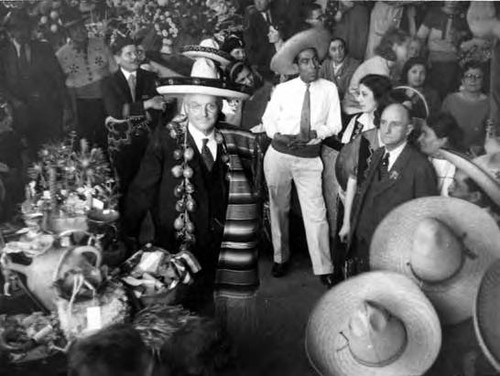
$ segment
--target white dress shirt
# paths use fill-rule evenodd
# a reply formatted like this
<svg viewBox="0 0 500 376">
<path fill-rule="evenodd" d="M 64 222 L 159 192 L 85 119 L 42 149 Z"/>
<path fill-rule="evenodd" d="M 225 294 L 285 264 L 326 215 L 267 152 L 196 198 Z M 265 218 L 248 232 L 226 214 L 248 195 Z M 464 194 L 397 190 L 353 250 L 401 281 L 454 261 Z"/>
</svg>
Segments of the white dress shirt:
<svg viewBox="0 0 500 376">
<path fill-rule="evenodd" d="M 121 72 L 122 72 L 125 77 L 125 78 L 128 83 L 129 78 L 131 75 L 135 77 L 137 80 L 137 71 L 131 72 L 128 71 L 120 67 Z"/>
<path fill-rule="evenodd" d="M 217 144 L 215 140 L 215 132 L 213 131 L 208 135 L 206 135 L 197 129 L 197 128 L 190 124 L 188 124 L 188 128 L 189 132 L 193 138 L 200 154 L 201 154 L 203 145 L 203 139 L 208 138 L 209 140 L 207 143 L 207 145 L 212 154 L 214 161 L 216 160 L 217 156 Z"/>
<path fill-rule="evenodd" d="M 386 153 L 388 152 L 389 154 L 389 160 L 388 167 L 388 171 L 390 171 L 392 167 L 400 155 L 407 144 L 407 142 L 404 142 L 404 143 L 391 151 L 389 151 L 386 148 Z"/>
<path fill-rule="evenodd" d="M 292 135 L 296 135 L 300 133 L 300 121 L 306 87 L 307 84 L 298 77 L 278 85 L 277 85 L 268 104 L 262 119 L 263 126 L 268 136 L 272 139 L 276 133 Z M 322 139 L 336 134 L 342 129 L 341 120 L 341 111 L 337 88 L 335 84 L 327 80 L 320 78 L 310 84 L 311 130 L 316 130 L 318 138 Z"/>
</svg>

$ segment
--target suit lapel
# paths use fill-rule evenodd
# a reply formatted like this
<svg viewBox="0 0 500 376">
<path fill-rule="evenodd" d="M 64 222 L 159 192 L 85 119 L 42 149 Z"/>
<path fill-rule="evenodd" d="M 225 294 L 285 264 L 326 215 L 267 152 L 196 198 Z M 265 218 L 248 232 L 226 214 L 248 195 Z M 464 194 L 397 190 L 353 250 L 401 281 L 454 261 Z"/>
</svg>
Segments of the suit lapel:
<svg viewBox="0 0 500 376">
<path fill-rule="evenodd" d="M 138 69 L 137 72 L 136 88 L 135 95 L 136 101 L 138 101 L 142 100 L 143 89 L 144 85 L 144 77 L 143 73 L 141 69 Z"/>
<path fill-rule="evenodd" d="M 116 81 L 121 90 L 125 94 L 127 98 L 127 102 L 130 103 L 132 102 L 132 97 L 131 95 L 129 86 L 127 81 L 124 75 L 121 70 L 121 68 L 120 67 L 116 73 L 117 80 Z"/>
<path fill-rule="evenodd" d="M 402 175 L 403 171 L 409 160 L 411 152 L 410 150 L 410 146 L 407 144 L 392 167 L 389 171 L 389 177 L 386 181 L 381 184 L 377 186 L 377 189 L 375 193 L 377 195 L 388 189 L 394 185 L 398 181 L 400 176 Z"/>
</svg>

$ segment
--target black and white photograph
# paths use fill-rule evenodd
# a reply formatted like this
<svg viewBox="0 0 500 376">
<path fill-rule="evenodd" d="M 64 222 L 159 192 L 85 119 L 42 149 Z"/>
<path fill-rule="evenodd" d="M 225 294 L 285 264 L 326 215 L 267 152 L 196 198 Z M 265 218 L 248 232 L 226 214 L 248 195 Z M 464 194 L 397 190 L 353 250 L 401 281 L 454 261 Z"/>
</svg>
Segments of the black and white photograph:
<svg viewBox="0 0 500 376">
<path fill-rule="evenodd" d="M 500 1 L 370 0 L 0 0 L 0 376 L 500 376 Z"/>
</svg>

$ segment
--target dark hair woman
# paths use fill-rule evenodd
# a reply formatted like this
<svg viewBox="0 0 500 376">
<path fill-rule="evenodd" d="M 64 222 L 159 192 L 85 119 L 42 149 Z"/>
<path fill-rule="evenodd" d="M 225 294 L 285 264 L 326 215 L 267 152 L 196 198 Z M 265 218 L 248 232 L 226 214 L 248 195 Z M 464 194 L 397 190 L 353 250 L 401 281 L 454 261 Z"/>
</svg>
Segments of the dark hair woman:
<svg viewBox="0 0 500 376">
<path fill-rule="evenodd" d="M 430 114 L 438 112 L 441 107 L 441 101 L 437 91 L 426 84 L 426 81 L 428 69 L 426 60 L 420 57 L 412 57 L 404 65 L 402 70 L 400 83 L 415 89 L 422 93 L 428 105 Z M 418 98 L 413 90 L 407 90 L 407 95 L 411 98 L 413 109 L 416 113 L 424 113 L 425 109 L 418 107 L 422 106 L 422 102 L 418 100 Z"/>
<path fill-rule="evenodd" d="M 376 55 L 362 63 L 357 69 L 353 75 L 343 105 L 344 112 L 351 114 L 359 112 L 360 108 L 356 98 L 358 94 L 360 79 L 369 74 L 376 74 L 392 78 L 397 76 L 398 67 L 402 67 L 407 59 L 408 51 L 408 47 L 410 39 L 408 34 L 401 30 L 394 28 L 390 28 L 383 37 L 379 45 L 376 49 Z"/>
<path fill-rule="evenodd" d="M 463 144 L 464 134 L 462 130 L 458 125 L 456 120 L 451 114 L 444 112 L 431 115 L 428 119 L 426 123 L 422 126 L 420 135 L 418 141 L 422 152 L 429 156 L 438 176 L 438 188 L 441 195 L 448 196 L 448 190 L 453 181 L 456 169 L 454 165 L 446 160 L 440 158 L 440 148 L 447 148 L 457 151 L 464 152 Z"/>
</svg>

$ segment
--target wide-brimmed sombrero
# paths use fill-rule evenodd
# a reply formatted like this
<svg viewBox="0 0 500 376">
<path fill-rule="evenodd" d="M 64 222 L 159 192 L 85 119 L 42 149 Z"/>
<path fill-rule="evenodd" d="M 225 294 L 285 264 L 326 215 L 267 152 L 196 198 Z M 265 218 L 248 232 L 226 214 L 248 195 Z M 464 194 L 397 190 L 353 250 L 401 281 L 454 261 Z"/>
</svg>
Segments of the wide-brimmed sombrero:
<svg viewBox="0 0 500 376">
<path fill-rule="evenodd" d="M 306 352 L 310 362 L 320 376 L 415 376 L 424 374 L 434 362 L 439 352 L 441 344 L 441 328 L 435 309 L 416 284 L 406 276 L 393 272 L 380 271 L 365 273 L 339 284 L 326 293 L 315 306 L 308 320 L 305 340 Z"/>
<path fill-rule="evenodd" d="M 500 206 L 500 186 L 499 179 L 495 176 L 500 174 L 500 169 L 492 172 L 490 167 L 492 158 L 497 158 L 496 153 L 480 157 L 473 160 L 462 154 L 450 150 L 442 149 L 440 151 L 441 157 L 447 160 L 470 177 L 489 197 L 496 205 Z"/>
<path fill-rule="evenodd" d="M 228 65 L 233 59 L 230 54 L 224 51 L 215 48 L 202 46 L 198 45 L 188 45 L 181 48 L 181 53 L 186 56 L 193 59 L 204 58 L 212 60 L 217 62 L 224 66 Z"/>
<path fill-rule="evenodd" d="M 443 324 L 456 324 L 471 317 L 475 297 L 481 279 L 488 267 L 500 257 L 500 230 L 492 217 L 485 210 L 467 201 L 454 198 L 437 196 L 416 199 L 399 206 L 388 214 L 378 226 L 372 239 L 370 250 L 370 266 L 372 270 L 390 270 L 404 274 L 415 280 L 434 305 Z"/>
<path fill-rule="evenodd" d="M 316 27 L 298 33 L 288 39 L 273 57 L 270 64 L 271 70 L 280 74 L 292 75 L 298 73 L 298 66 L 294 62 L 295 59 L 300 52 L 306 49 L 312 48 L 316 49 L 320 61 L 322 61 L 326 56 L 331 38 L 331 34 L 325 29 L 321 27 Z"/>
<path fill-rule="evenodd" d="M 247 86 L 234 84 L 224 80 L 217 79 L 217 73 L 210 64 L 206 63 L 205 59 L 197 59 L 193 65 L 190 77 L 169 77 L 159 79 L 159 86 L 156 88 L 158 93 L 164 95 L 203 94 L 226 98 L 232 98 L 245 100 L 250 97 L 252 89 Z"/>
<path fill-rule="evenodd" d="M 493 367 L 500 373 L 500 328 L 498 315 L 500 311 L 500 261 L 496 261 L 488 269 L 483 277 L 478 291 L 474 309 L 474 325 L 477 338 L 483 352 L 486 356 Z"/>
</svg>

